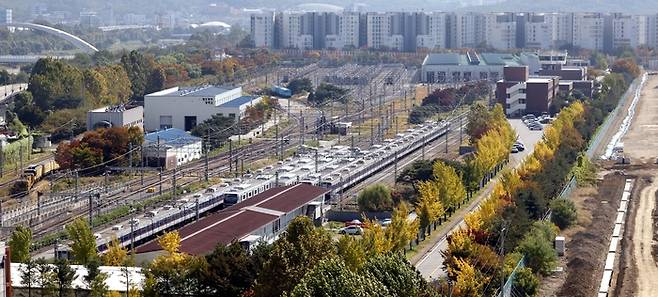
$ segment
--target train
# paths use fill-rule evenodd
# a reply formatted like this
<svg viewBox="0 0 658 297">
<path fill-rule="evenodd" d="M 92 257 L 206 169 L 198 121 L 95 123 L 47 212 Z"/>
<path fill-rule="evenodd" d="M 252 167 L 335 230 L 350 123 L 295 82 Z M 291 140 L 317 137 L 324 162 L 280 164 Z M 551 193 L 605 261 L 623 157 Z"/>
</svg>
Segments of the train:
<svg viewBox="0 0 658 297">
<path fill-rule="evenodd" d="M 35 164 L 30 165 L 25 169 L 21 175 L 20 179 L 17 180 L 14 185 L 14 189 L 12 192 L 19 196 L 23 196 L 39 181 L 44 177 L 47 176 L 60 168 L 59 164 L 53 159 L 48 159 Z"/>
<path fill-rule="evenodd" d="M 292 91 L 289 89 L 284 87 L 278 86 L 273 86 L 271 90 L 272 93 L 277 96 L 284 98 L 290 98 L 292 95 Z"/>
</svg>

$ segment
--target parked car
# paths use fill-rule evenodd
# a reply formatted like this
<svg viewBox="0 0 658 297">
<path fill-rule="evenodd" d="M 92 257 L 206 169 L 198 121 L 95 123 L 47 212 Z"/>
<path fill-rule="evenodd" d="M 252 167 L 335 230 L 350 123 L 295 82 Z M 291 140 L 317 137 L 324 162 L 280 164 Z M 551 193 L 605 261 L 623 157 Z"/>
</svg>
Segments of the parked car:
<svg viewBox="0 0 658 297">
<path fill-rule="evenodd" d="M 539 131 L 543 130 L 542 126 L 540 125 L 534 125 L 529 127 L 531 131 Z"/>
<path fill-rule="evenodd" d="M 513 146 L 511 149 L 511 153 L 518 153 L 519 151 L 517 147 Z"/>
<path fill-rule="evenodd" d="M 363 232 L 363 228 L 359 226 L 355 225 L 351 225 L 351 226 L 344 227 L 339 230 L 339 234 L 348 235 L 361 235 Z"/>
<path fill-rule="evenodd" d="M 363 227 L 364 225 L 364 223 L 357 219 L 354 220 L 350 221 L 349 221 L 345 223 L 346 228 L 347 227 L 352 226 L 356 226 Z"/>
</svg>

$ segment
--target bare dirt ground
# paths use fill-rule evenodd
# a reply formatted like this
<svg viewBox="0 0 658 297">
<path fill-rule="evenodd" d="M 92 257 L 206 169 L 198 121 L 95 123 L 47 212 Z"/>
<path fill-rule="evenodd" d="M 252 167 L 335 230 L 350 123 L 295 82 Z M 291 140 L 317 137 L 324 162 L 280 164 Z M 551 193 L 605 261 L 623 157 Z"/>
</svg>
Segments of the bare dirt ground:
<svg viewBox="0 0 658 297">
<path fill-rule="evenodd" d="M 655 163 L 658 153 L 658 76 L 654 75 L 649 77 L 641 93 L 641 97 L 636 108 L 636 112 L 631 127 L 622 141 L 624 144 L 624 153 L 631 157 L 633 163 Z"/>
<path fill-rule="evenodd" d="M 658 167 L 654 164 L 658 155 L 658 76 L 650 76 L 641 94 L 633 121 L 627 135 L 621 140 L 624 144 L 624 154 L 630 157 L 632 165 L 625 168 L 626 173 L 637 177 L 631 200 L 631 210 L 628 216 L 624 239 L 622 243 L 622 254 L 619 265 L 619 272 L 613 296 L 657 296 L 658 288 L 658 262 L 656 257 L 657 249 L 656 243 L 658 239 L 658 212 L 656 208 L 656 204 L 658 185 Z"/>
<path fill-rule="evenodd" d="M 597 291 L 603 271 L 603 267 L 609 243 L 609 238 L 612 233 L 614 219 L 625 181 L 625 176 L 616 171 L 608 174 L 594 186 L 579 188 L 571 196 L 578 208 L 579 216 L 577 225 L 563 232 L 567 240 L 567 249 L 566 256 L 562 260 L 564 271 L 561 276 L 550 280 L 546 279 L 540 296 L 595 296 Z"/>
</svg>

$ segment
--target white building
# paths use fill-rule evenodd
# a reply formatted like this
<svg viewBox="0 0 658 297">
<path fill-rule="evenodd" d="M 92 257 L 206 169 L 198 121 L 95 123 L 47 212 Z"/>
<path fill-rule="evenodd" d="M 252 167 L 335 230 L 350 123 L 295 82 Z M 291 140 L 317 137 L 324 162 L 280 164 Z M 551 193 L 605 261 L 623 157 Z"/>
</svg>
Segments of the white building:
<svg viewBox="0 0 658 297">
<path fill-rule="evenodd" d="M 278 22 L 280 22 L 281 29 L 280 42 L 280 48 L 298 48 L 299 42 L 299 38 L 302 34 L 302 12 L 284 11 L 278 15 Z"/>
<path fill-rule="evenodd" d="M 251 36 L 253 40 L 255 47 L 259 47 L 272 48 L 274 44 L 274 12 L 267 11 L 262 13 L 256 14 L 252 14 L 250 18 L 250 28 Z"/>
<path fill-rule="evenodd" d="M 174 128 L 171 128 L 149 133 L 145 135 L 144 160 L 147 165 L 151 167 L 162 167 L 166 169 L 174 168 L 194 160 L 200 159 L 203 153 L 202 146 L 202 139 L 198 137 L 193 136 L 182 130 Z"/>
<path fill-rule="evenodd" d="M 627 47 L 632 48 L 636 48 L 641 45 L 646 45 L 647 43 L 648 31 L 647 33 L 648 25 L 648 21 L 646 16 L 615 14 L 612 17 L 612 50 Z"/>
<path fill-rule="evenodd" d="M 448 47 L 448 40 L 447 36 L 448 26 L 448 14 L 441 12 L 432 12 L 426 14 L 427 20 L 427 28 L 424 28 L 427 34 L 418 35 L 416 41 L 417 48 L 436 49 L 444 49 Z"/>
<path fill-rule="evenodd" d="M 517 25 L 514 13 L 492 13 L 486 15 L 486 28 L 485 41 L 487 45 L 497 49 L 511 49 L 516 48 L 516 33 Z"/>
<path fill-rule="evenodd" d="M 483 14 L 468 12 L 470 13 L 455 13 L 450 15 L 450 33 L 451 39 L 450 46 L 453 48 L 475 48 L 481 46 L 486 41 L 484 35 L 485 35 L 486 19 Z"/>
<path fill-rule="evenodd" d="M 130 127 L 134 126 L 144 130 L 143 122 L 144 116 L 144 108 L 141 106 L 132 106 L 121 105 L 117 106 L 108 106 L 92 110 L 87 113 L 87 130 L 94 130 L 99 128 L 122 127 Z"/>
<path fill-rule="evenodd" d="M 12 9 L 8 9 L 0 8 L 0 23 L 12 23 L 13 21 L 13 16 Z"/>
<path fill-rule="evenodd" d="M 557 39 L 558 23 L 556 14 L 532 13 L 527 16 L 525 27 L 525 48 L 548 49 L 555 47 Z"/>
<path fill-rule="evenodd" d="M 182 88 L 176 87 L 145 95 L 144 102 L 144 127 L 146 131 L 153 131 L 170 128 L 177 128 L 185 131 L 189 131 L 202 122 L 217 114 L 223 116 L 235 118 L 242 117 L 248 106 L 258 103 L 262 97 L 243 95 L 241 87 L 227 88 L 212 86 L 191 88 Z"/>
<path fill-rule="evenodd" d="M 600 51 L 604 50 L 605 30 L 605 16 L 600 13 L 573 13 L 573 46 L 586 49 L 590 49 Z"/>
<path fill-rule="evenodd" d="M 380 49 L 388 47 L 389 40 L 388 40 L 391 33 L 391 22 L 390 17 L 387 13 L 373 12 L 369 12 L 366 17 L 367 21 L 366 43 L 368 48 L 375 49 Z"/>
<path fill-rule="evenodd" d="M 356 12 L 344 12 L 339 15 L 339 39 L 342 43 L 342 47 L 353 48 L 358 48 L 360 44 L 360 14 Z"/>
</svg>

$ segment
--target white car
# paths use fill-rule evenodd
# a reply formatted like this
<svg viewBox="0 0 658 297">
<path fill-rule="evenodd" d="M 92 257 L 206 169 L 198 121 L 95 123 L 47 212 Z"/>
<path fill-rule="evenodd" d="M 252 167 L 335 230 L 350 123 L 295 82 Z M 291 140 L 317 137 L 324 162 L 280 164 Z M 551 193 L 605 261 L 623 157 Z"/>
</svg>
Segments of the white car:
<svg viewBox="0 0 658 297">
<path fill-rule="evenodd" d="M 339 230 L 339 234 L 350 235 L 359 235 L 363 234 L 363 230 L 362 227 L 356 225 L 352 225 L 350 226 L 344 227 Z"/>
</svg>

